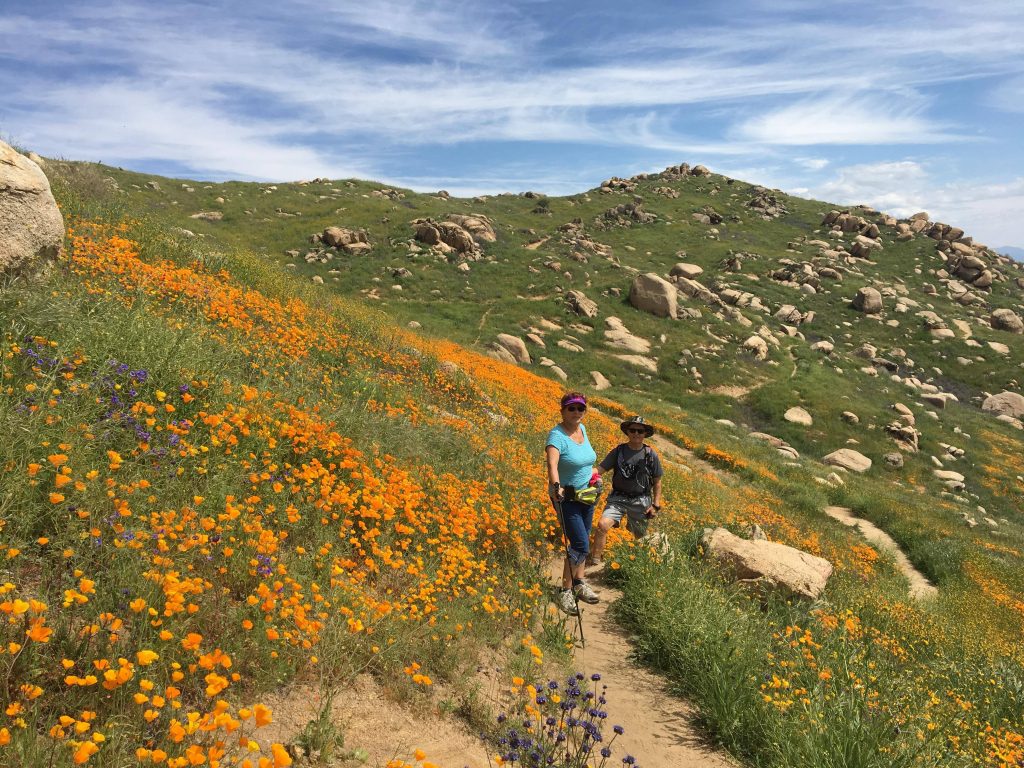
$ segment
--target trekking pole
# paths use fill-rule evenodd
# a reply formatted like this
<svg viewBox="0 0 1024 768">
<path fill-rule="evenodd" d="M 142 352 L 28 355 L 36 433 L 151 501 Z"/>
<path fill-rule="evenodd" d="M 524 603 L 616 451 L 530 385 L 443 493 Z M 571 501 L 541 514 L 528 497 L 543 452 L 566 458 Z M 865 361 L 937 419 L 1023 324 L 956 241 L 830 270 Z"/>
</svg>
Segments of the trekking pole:
<svg viewBox="0 0 1024 768">
<path fill-rule="evenodd" d="M 553 497 L 552 502 L 557 514 L 562 537 L 566 560 L 569 564 L 570 570 L 570 578 L 572 578 L 572 561 L 569 555 L 569 543 L 565 528 L 562 510 L 562 502 Z M 573 594 L 576 610 L 577 625 L 580 638 L 580 647 L 585 649 L 585 640 L 582 622 L 582 612 L 579 601 L 575 599 L 575 594 Z"/>
</svg>

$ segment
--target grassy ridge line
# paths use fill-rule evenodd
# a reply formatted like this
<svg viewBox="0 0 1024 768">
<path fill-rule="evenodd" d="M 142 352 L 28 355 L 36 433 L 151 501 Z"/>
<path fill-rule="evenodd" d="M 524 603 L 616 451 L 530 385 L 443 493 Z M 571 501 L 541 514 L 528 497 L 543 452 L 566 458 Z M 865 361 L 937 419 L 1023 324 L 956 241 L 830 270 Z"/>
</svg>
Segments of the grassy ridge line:
<svg viewBox="0 0 1024 768">
<path fill-rule="evenodd" d="M 5 435 L 2 488 L 6 564 L 1 609 L 7 616 L 0 661 L 13 685 L 5 689 L 0 758 L 6 765 L 143 762 L 179 765 L 226 760 L 234 749 L 260 749 L 274 765 L 287 763 L 280 746 L 260 744 L 256 728 L 269 714 L 239 705 L 297 675 L 314 675 L 337 686 L 357 670 L 376 670 L 412 695 L 453 672 L 476 645 L 533 629 L 541 596 L 540 565 L 550 554 L 548 514 L 523 476 L 534 471 L 535 420 L 494 424 L 495 416 L 538 413 L 515 393 L 487 392 L 463 377 L 443 377 L 434 358 L 403 345 L 412 339 L 387 327 L 378 316 L 333 298 L 317 308 L 298 298 L 276 299 L 179 255 L 163 260 L 164 238 L 144 244 L 142 258 L 125 233 L 83 224 L 73 234 L 71 258 L 45 286 L 15 286 L 3 296 L 6 327 L 0 419 Z M 459 364 L 482 381 L 494 364 L 463 352 Z M 246 264 L 235 254 L 232 269 Z"/>
<path fill-rule="evenodd" d="M 516 369 L 470 355 L 461 365 L 464 371 L 482 382 L 488 376 L 498 385 L 505 379 L 513 390 L 527 394 L 522 398 L 503 395 L 498 388 L 488 395 L 458 378 L 452 384 L 468 404 L 452 406 L 441 397 L 446 379 L 433 366 L 429 356 L 392 357 L 405 343 L 405 333 L 388 329 L 378 315 L 369 315 L 365 326 L 357 321 L 357 340 L 374 339 L 370 347 L 388 351 L 389 359 L 379 364 L 374 358 L 367 371 L 360 368 L 361 354 L 355 354 L 331 372 L 307 361 L 321 352 L 286 365 L 276 365 L 272 355 L 261 365 L 258 350 L 234 356 L 241 345 L 226 329 L 205 318 L 202 333 L 188 333 L 174 325 L 191 310 L 186 302 L 176 304 L 167 318 L 150 317 L 161 305 L 136 289 L 101 299 L 103 315 L 69 300 L 70 296 L 20 295 L 15 299 L 10 312 L 5 306 L 3 316 L 15 319 L 20 334 L 26 320 L 40 328 L 61 326 L 67 335 L 88 338 L 93 348 L 112 356 L 119 350 L 137 350 L 141 357 L 153 355 L 154 365 L 151 372 L 163 371 L 167 380 L 174 380 L 185 360 L 197 369 L 219 371 L 220 379 L 212 375 L 201 390 L 202 397 L 212 403 L 220 397 L 220 411 L 207 407 L 207 412 L 215 415 L 229 411 L 236 418 L 239 406 L 248 408 L 242 383 L 256 391 L 252 402 L 260 403 L 263 391 L 277 395 L 277 400 L 295 407 L 298 398 L 306 398 L 306 406 L 325 420 L 336 410 L 346 436 L 357 435 L 359 447 L 377 444 L 376 457 L 421 457 L 437 450 L 449 457 L 454 470 L 467 460 L 465 477 L 479 478 L 481 452 L 462 450 L 460 440 L 452 440 L 453 424 L 462 429 L 492 422 L 488 411 L 511 418 L 527 416 L 521 429 L 516 422 L 491 428 L 510 438 L 497 442 L 520 462 L 513 471 L 494 476 L 490 484 L 499 495 L 516 494 L 533 460 L 538 435 L 532 430 L 546 428 L 550 422 L 550 401 L 545 393 L 558 394 L 558 386 Z M 980 628 L 997 627 L 996 616 L 1003 622 L 1017 615 L 1013 606 L 1014 594 L 1007 561 L 1007 574 L 991 575 L 991 567 L 996 558 L 1017 558 L 1020 554 L 993 552 L 991 561 L 977 555 L 971 561 L 985 566 L 978 578 L 986 592 L 953 582 L 946 602 L 932 615 L 905 604 L 899 597 L 900 582 L 892 579 L 877 562 L 877 553 L 865 546 L 859 555 L 853 555 L 854 536 L 812 517 L 811 495 L 805 495 L 809 503 L 791 504 L 801 486 L 812 485 L 807 471 L 769 462 L 769 450 L 737 440 L 731 445 L 719 436 L 710 439 L 703 431 L 707 425 L 701 422 L 694 436 L 704 444 L 729 446 L 721 451 L 744 462 L 763 465 L 780 480 L 774 495 L 752 488 L 735 491 L 706 478 L 673 479 L 673 507 L 687 513 L 680 523 L 680 536 L 691 538 L 696 527 L 716 520 L 738 528 L 757 521 L 775 538 L 815 548 L 831 557 L 848 550 L 847 565 L 841 564 L 829 596 L 837 607 L 867 605 L 874 612 L 862 611 L 858 618 L 871 628 L 881 623 L 874 615 L 912 616 L 911 641 L 920 642 L 921 637 L 914 635 L 927 619 L 935 624 L 923 637 L 933 644 L 943 644 L 946 658 L 972 658 L 986 638 L 980 633 L 967 644 L 962 627 Z M 992 673 L 999 686 L 992 692 L 1010 701 L 1009 720 L 1015 716 L 1012 682 L 1020 667 L 998 667 L 999 655 L 1012 656 L 1013 649 L 1004 647 L 1001 633 L 987 655 L 982 654 L 977 677 Z M 292 286 L 280 282 L 269 269 L 247 259 L 242 253 L 220 257 L 220 263 L 251 287 L 264 279 L 269 287 L 276 282 L 280 296 L 285 297 Z M 186 264 L 194 260 L 191 244 L 172 245 L 173 239 L 160 234 L 158 244 L 143 240 L 143 250 L 158 258 L 165 252 Z M 205 476 L 225 485 L 237 480 L 231 477 L 232 462 L 240 458 L 253 462 L 232 445 L 232 459 L 225 458 L 207 464 Z M 842 493 L 860 493 L 869 501 L 882 483 L 864 478 Z M 591 424 L 592 435 L 603 431 L 602 439 L 613 441 L 618 436 L 612 421 Z M 992 738 L 1001 738 L 1010 745 L 1014 732 L 1000 727 L 995 717 Z M 403 380 L 395 378 L 419 365 L 430 374 L 424 377 L 410 376 Z M 927 519 L 924 499 L 904 510 Z M 231 392 L 220 391 L 223 375 L 235 373 Z M 985 747 L 975 738 L 964 751 L 968 754 L 981 754 Z M 768 476 L 752 475 L 746 479 L 770 488 L 772 481 Z M 317 291 L 303 292 L 303 299 L 315 311 Z M 444 666 L 444 657 L 424 666 L 426 675 Z M 37 409 L 38 427 L 44 419 L 64 415 Z M 919 681 L 909 690 L 923 699 L 926 682 Z M 49 378 L 36 376 L 48 386 L 69 371 L 59 371 Z M 358 311 L 344 303 L 329 302 L 324 305 L 343 311 Z M 40 454 L 39 445 L 30 445 L 18 457 Z M 25 509 L 48 510 L 52 508 L 37 500 Z M 716 635 L 711 635 L 708 642 L 729 650 Z M 702 598 L 700 591 L 694 593 L 693 606 L 699 608 Z M 111 457 L 104 455 L 97 457 L 105 469 Z M 744 613 L 755 614 L 760 610 L 749 604 Z M 33 309 L 17 305 L 20 300 L 35 304 Z M 63 433 L 59 422 L 45 425 Z M 217 264 L 206 254 L 202 254 L 205 264 Z M 417 397 L 403 398 L 402 392 L 415 392 Z M 770 626 L 756 624 L 760 631 L 769 632 Z M 386 673 L 397 667 L 379 666 Z M 36 355 L 42 357 L 44 351 L 37 345 Z M 246 327 L 244 337 L 252 336 L 252 330 Z M 207 455 L 214 449 L 212 441 L 207 446 Z M 134 462 L 123 461 L 120 471 Z M 160 405 L 150 397 L 146 405 Z M 765 659 L 757 658 L 753 661 L 763 665 Z M 664 422 L 671 425 L 671 417 L 666 415 Z M 406 471 L 410 462 L 400 461 Z M 315 325 L 320 325 L 320 316 L 315 316 Z M 528 581 L 520 589 L 530 590 Z M 409 676 L 424 673 L 415 669 Z M 99 355 L 93 361 L 107 361 Z M 495 449 L 491 439 L 487 450 Z M 348 633 L 348 625 L 344 625 L 341 632 Z M 20 553 L 12 561 L 19 564 Z M 711 580 L 712 588 L 722 590 Z M 480 630 L 478 619 L 473 625 Z"/>
</svg>

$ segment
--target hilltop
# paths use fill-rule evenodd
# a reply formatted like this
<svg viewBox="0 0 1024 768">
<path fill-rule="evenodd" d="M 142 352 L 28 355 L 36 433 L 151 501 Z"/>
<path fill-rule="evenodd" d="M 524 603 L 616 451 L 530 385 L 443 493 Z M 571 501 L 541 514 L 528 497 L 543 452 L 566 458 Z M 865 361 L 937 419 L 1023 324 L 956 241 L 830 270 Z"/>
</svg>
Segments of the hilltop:
<svg viewBox="0 0 1024 768">
<path fill-rule="evenodd" d="M 989 397 L 1012 407 L 1024 354 L 1013 318 L 1020 313 L 1019 267 L 924 214 L 902 222 L 863 208 L 846 211 L 682 165 L 560 199 L 528 193 L 462 200 L 349 179 L 273 185 L 172 180 L 87 164 L 43 161 L 70 229 L 65 253 L 48 274 L 9 278 L 0 296 L 5 338 L 0 424 L 12 438 L 1 448 L 5 565 L 3 662 L 8 672 L 0 764 L 231 764 L 350 764 L 360 756 L 332 715 L 331 700 L 370 678 L 412 711 L 454 714 L 501 745 L 494 709 L 513 706 L 514 695 L 485 696 L 487 668 L 536 708 L 541 671 L 563 676 L 574 649 L 572 627 L 550 609 L 546 571 L 559 546 L 544 497 L 538 449 L 565 386 L 590 393 L 589 431 L 599 450 L 618 442 L 618 420 L 640 411 L 658 426 L 657 448 L 666 460 L 668 501 L 655 546 L 615 533 L 604 583 L 623 592 L 610 613 L 629 631 L 635 654 L 695 701 L 710 738 L 747 763 L 763 765 L 1010 765 L 1024 756 L 1024 660 L 1018 640 L 1024 627 L 1021 430 L 1012 411 L 997 417 Z M 827 587 L 809 597 L 760 578 L 751 590 L 708 559 L 714 527 L 828 560 Z M 265 738 L 270 695 L 318 704 L 313 718 Z M 900 559 L 844 518 L 868 519 L 895 540 L 931 591 L 907 581 Z"/>
<path fill-rule="evenodd" d="M 635 409 L 656 407 L 670 420 L 676 407 L 774 437 L 814 460 L 850 444 L 873 461 L 875 474 L 907 479 L 937 496 L 952 490 L 971 520 L 1012 515 L 1021 502 L 1020 487 L 1010 482 L 1006 498 L 992 494 L 977 460 L 991 451 L 961 435 L 990 430 L 1013 442 L 1019 435 L 993 420 L 999 415 L 1013 428 L 1022 414 L 1019 385 L 1024 356 L 1020 321 L 1024 276 L 1019 264 L 990 250 L 953 225 L 929 221 L 925 212 L 903 222 L 867 208 L 844 210 L 824 202 L 802 199 L 683 165 L 659 173 L 607 181 L 599 188 L 561 199 L 528 193 L 462 200 L 395 189 L 364 181 L 320 179 L 292 184 L 205 184 L 100 170 L 118 190 L 110 195 L 130 213 L 153 215 L 216 248 L 252 248 L 288 272 L 376 304 L 397 320 L 503 357 L 575 386 L 604 388 Z M 945 468 L 965 476 L 963 483 L 933 474 Z M 873 305 L 860 310 L 853 306 L 860 293 Z"/>
</svg>

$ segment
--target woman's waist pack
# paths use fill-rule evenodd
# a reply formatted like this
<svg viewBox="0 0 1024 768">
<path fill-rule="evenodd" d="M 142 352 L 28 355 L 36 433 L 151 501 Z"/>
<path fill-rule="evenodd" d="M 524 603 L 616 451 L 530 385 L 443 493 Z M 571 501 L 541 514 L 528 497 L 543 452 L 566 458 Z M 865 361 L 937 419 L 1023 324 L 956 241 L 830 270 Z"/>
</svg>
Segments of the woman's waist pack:
<svg viewBox="0 0 1024 768">
<path fill-rule="evenodd" d="M 597 486 L 593 485 L 581 489 L 577 489 L 572 486 L 564 486 L 565 493 L 564 497 L 566 501 L 575 501 L 588 505 L 596 503 L 602 490 Z"/>
</svg>

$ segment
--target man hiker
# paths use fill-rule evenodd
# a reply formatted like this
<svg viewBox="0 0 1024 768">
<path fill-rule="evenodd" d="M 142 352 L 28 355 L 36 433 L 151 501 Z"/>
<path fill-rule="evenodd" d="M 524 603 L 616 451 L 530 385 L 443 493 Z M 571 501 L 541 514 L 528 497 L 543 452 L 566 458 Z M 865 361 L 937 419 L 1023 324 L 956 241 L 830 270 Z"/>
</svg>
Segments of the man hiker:
<svg viewBox="0 0 1024 768">
<path fill-rule="evenodd" d="M 620 444 L 609 453 L 598 467 L 600 472 L 613 471 L 612 490 L 594 535 L 594 544 L 586 563 L 592 565 L 601 565 L 608 530 L 619 525 L 625 516 L 627 530 L 637 538 L 647 535 L 649 522 L 662 507 L 662 481 L 663 469 L 658 455 L 644 440 L 654 434 L 655 429 L 640 416 L 634 416 L 620 424 L 620 428 L 626 435 L 629 441 Z"/>
</svg>

